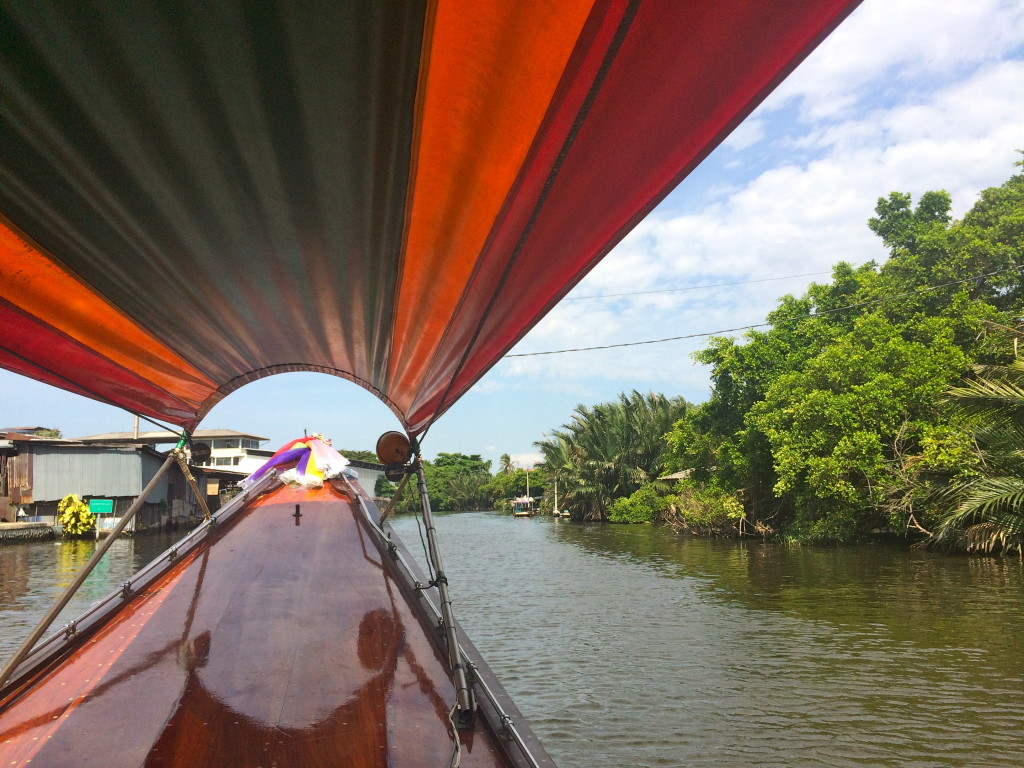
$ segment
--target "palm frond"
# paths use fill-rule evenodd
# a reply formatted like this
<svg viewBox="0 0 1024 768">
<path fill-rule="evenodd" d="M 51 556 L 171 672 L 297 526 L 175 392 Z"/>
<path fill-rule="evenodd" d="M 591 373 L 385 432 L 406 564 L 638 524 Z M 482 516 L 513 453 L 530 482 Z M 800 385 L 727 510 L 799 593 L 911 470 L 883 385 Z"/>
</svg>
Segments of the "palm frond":
<svg viewBox="0 0 1024 768">
<path fill-rule="evenodd" d="M 985 523 L 997 524 L 1013 535 L 1024 530 L 1024 477 L 984 477 L 973 482 L 951 488 L 948 494 L 958 502 L 957 506 L 942 519 L 935 534 L 939 540 L 947 540 L 957 535 L 959 531 L 974 525 Z"/>
</svg>

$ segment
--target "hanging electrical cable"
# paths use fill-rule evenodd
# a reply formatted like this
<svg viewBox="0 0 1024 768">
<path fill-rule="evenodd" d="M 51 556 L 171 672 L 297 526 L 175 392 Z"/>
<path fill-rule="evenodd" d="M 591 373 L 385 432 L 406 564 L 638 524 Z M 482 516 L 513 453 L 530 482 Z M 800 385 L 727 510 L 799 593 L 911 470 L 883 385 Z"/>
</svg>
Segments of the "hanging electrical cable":
<svg viewBox="0 0 1024 768">
<path fill-rule="evenodd" d="M 617 348 L 656 344 L 732 333 L 779 325 L 781 321 L 752 324 L 729 328 L 650 340 L 535 352 L 508 354 L 505 358 L 520 358 Z M 874 305 L 893 300 L 921 294 L 956 285 L 971 283 L 996 275 L 1021 269 L 1018 265 L 964 279 L 927 287 L 900 294 L 896 294 L 821 311 L 782 320 L 781 322 L 796 322 L 848 310 Z"/>
</svg>

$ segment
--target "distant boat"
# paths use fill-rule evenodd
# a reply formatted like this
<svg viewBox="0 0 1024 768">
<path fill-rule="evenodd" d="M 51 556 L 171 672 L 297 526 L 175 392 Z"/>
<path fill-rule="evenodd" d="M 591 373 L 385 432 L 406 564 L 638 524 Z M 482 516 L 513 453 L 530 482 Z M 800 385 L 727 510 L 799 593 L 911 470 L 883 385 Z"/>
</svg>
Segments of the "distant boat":
<svg viewBox="0 0 1024 768">
<path fill-rule="evenodd" d="M 513 499 L 513 511 L 512 513 L 514 517 L 528 517 L 533 516 L 536 512 L 536 506 L 533 498 L 529 496 L 524 496 Z"/>
</svg>

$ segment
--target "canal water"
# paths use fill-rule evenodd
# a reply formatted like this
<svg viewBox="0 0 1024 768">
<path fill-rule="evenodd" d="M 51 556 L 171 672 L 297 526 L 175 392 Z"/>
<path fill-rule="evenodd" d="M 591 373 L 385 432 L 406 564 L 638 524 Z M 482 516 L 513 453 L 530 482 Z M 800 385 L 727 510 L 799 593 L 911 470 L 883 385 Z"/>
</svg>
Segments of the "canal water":
<svg viewBox="0 0 1024 768">
<path fill-rule="evenodd" d="M 440 516 L 437 523 L 456 615 L 534 726 L 557 763 L 564 768 L 608 766 L 772 766 L 887 767 L 1024 766 L 1024 569 L 1020 561 L 944 556 L 878 547 L 830 549 L 682 538 L 660 528 L 576 523 L 546 517 L 514 518 L 491 512 Z M 404 518 L 394 524 L 411 550 L 421 551 L 415 520 Z"/>
<path fill-rule="evenodd" d="M 659 528 L 582 524 L 545 517 L 518 519 L 490 512 L 438 515 L 437 527 L 457 616 L 562 768 L 616 766 L 897 766 L 904 768 L 959 766 L 1021 766 L 1024 749 L 1024 566 L 1018 561 L 933 555 L 880 547 L 830 549 L 681 538 Z M 0 547 L 0 655 L 7 657 L 91 554 L 91 542 L 48 542 Z M 167 537 L 143 537 L 116 541 L 105 562 L 56 625 L 63 625 L 173 543 Z M 414 554 L 422 550 L 415 519 L 402 517 L 394 525 Z"/>
</svg>

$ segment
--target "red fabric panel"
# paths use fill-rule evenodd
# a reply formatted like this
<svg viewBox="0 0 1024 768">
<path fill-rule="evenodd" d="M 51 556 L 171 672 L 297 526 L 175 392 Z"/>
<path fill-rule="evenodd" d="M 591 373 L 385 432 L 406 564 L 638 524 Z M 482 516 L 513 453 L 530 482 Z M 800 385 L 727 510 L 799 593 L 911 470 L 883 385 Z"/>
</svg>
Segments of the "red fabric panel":
<svg viewBox="0 0 1024 768">
<path fill-rule="evenodd" d="M 437 408 L 443 411 L 481 376 L 734 128 L 857 4 L 848 0 L 795 0 L 784 4 L 768 0 L 724 4 L 715 0 L 656 0 L 642 4 L 612 3 L 605 16 L 588 26 L 589 42 L 578 48 L 561 91 L 514 195 L 498 223 L 477 272 L 435 363 L 435 378 L 427 381 L 408 418 L 413 430 L 423 429 Z M 471 351 L 443 403 L 448 380 L 471 344 Z"/>
<path fill-rule="evenodd" d="M 139 413 L 165 419 L 179 425 L 189 424 L 195 417 L 197 408 L 175 397 L 135 374 L 117 365 L 35 318 L 0 300 L 0 326 L 4 331 L 4 344 L 0 351 L 0 367 L 78 394 L 129 409 L 137 409 Z M 46 360 L 46 368 L 34 362 Z"/>
<path fill-rule="evenodd" d="M 215 387 L 211 381 L 72 274 L 12 229 L 0 217 L 0 299 L 19 309 L 27 316 L 44 318 L 48 328 L 74 340 L 97 355 L 131 371 L 181 400 L 201 403 Z M 0 348 L 7 339 L 0 336 Z"/>
<path fill-rule="evenodd" d="M 419 106 L 421 115 L 404 255 L 394 319 L 389 386 L 411 400 L 428 369 L 499 213 L 531 147 L 583 27 L 590 15 L 591 0 L 491 0 L 485 3 L 440 3 L 433 24 Z"/>
</svg>

